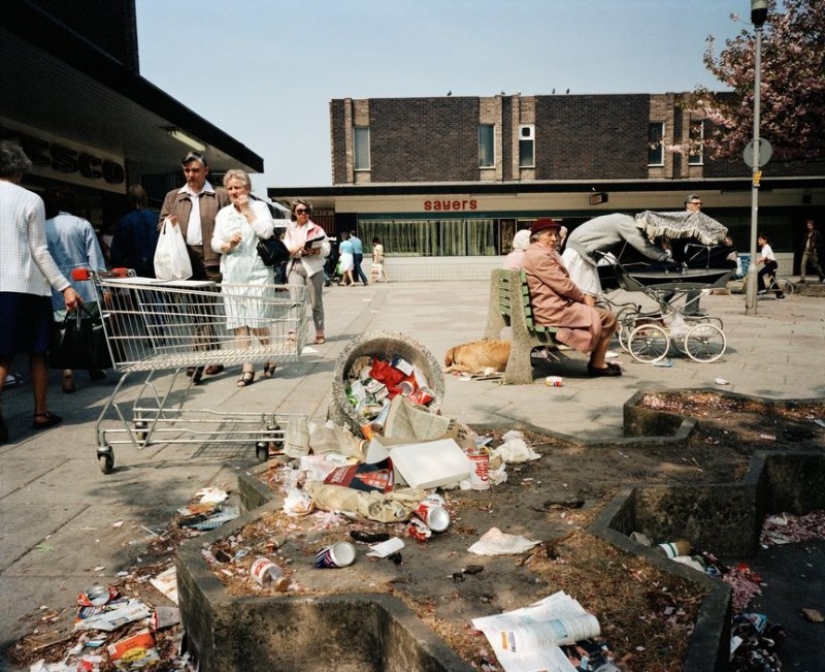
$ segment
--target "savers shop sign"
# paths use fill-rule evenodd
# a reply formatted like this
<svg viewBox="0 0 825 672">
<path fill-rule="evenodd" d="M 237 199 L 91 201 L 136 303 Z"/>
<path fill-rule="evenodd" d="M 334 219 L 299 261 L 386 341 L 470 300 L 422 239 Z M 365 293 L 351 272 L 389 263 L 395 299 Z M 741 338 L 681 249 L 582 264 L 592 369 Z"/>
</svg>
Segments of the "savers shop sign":
<svg viewBox="0 0 825 672">
<path fill-rule="evenodd" d="M 34 166 L 30 173 L 43 177 L 94 188 L 121 193 L 125 191 L 125 173 L 123 160 L 90 148 L 5 120 L 0 120 L 0 138 L 18 142 Z"/>
</svg>

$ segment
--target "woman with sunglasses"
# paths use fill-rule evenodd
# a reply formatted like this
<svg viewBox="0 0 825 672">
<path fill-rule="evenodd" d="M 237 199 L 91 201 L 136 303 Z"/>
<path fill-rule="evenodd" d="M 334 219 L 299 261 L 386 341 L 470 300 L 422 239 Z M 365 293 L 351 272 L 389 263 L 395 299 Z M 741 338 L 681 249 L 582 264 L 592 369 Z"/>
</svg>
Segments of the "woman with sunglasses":
<svg viewBox="0 0 825 672">
<path fill-rule="evenodd" d="M 316 332 L 315 344 L 325 343 L 324 318 L 324 309 L 322 295 L 324 280 L 324 267 L 325 259 L 330 253 L 331 247 L 325 231 L 311 220 L 312 206 L 307 200 L 297 199 L 292 202 L 292 220 L 287 228 L 284 242 L 291 255 L 287 269 L 288 284 L 306 286 Z"/>
</svg>

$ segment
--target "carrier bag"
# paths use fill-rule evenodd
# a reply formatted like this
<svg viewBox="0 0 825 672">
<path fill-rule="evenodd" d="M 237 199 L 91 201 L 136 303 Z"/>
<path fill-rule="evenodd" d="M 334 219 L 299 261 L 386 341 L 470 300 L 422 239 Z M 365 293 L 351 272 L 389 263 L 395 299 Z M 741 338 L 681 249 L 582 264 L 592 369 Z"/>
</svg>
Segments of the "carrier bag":
<svg viewBox="0 0 825 672">
<path fill-rule="evenodd" d="M 105 320 L 109 328 L 111 324 L 111 314 L 100 314 L 96 306 L 92 310 L 81 304 L 76 311 L 67 314 L 62 322 L 55 322 L 51 338 L 49 353 L 49 366 L 53 369 L 84 369 L 91 370 L 112 368 L 112 360 L 106 337 Z"/>
<path fill-rule="evenodd" d="M 155 275 L 158 279 L 166 281 L 190 279 L 193 274 L 192 265 L 182 232 L 179 226 L 171 224 L 168 218 L 164 222 L 155 251 L 154 260 Z"/>
</svg>

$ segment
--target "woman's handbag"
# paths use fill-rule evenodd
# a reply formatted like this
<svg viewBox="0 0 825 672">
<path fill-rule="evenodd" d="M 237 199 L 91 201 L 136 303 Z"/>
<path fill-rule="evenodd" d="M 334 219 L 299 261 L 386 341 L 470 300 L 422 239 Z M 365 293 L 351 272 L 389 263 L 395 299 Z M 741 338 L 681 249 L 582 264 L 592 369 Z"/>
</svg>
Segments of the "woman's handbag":
<svg viewBox="0 0 825 672">
<path fill-rule="evenodd" d="M 179 280 L 184 280 L 192 277 L 193 273 L 192 264 L 186 244 L 179 226 L 173 225 L 166 219 L 163 225 L 156 248 L 154 258 L 154 266 L 155 274 L 158 279 L 166 281 Z"/>
<path fill-rule="evenodd" d="M 280 240 L 274 236 L 268 239 L 259 239 L 257 246 L 257 251 L 265 266 L 276 266 L 289 259 L 290 254 L 285 244 Z"/>
<path fill-rule="evenodd" d="M 112 368 L 112 360 L 103 323 L 107 321 L 107 329 L 111 332 L 111 314 L 100 315 L 96 305 L 91 310 L 82 304 L 76 311 L 67 314 L 63 321 L 54 323 L 49 352 L 49 364 L 52 369 L 82 369 L 91 370 Z"/>
</svg>

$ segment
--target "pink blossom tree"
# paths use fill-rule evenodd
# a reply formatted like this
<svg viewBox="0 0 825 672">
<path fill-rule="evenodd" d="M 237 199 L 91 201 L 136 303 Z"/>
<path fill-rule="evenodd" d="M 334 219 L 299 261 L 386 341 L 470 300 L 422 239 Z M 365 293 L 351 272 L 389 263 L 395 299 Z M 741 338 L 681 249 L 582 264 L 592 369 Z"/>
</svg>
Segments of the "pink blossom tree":
<svg viewBox="0 0 825 672">
<path fill-rule="evenodd" d="M 775 159 L 782 161 L 807 161 L 825 159 L 825 0 L 785 0 L 780 4 L 775 0 L 771 0 L 762 40 L 761 107 L 760 135 L 772 144 Z M 708 38 L 703 63 L 730 91 L 714 92 L 700 86 L 687 96 L 686 108 L 707 118 L 704 141 L 706 153 L 713 158 L 732 158 L 740 156 L 746 144 L 752 139 L 753 117 L 755 38 L 753 29 L 743 29 L 737 37 L 726 41 L 724 48 L 717 56 L 713 36 Z M 731 15 L 732 20 L 739 20 L 739 16 Z"/>
</svg>

